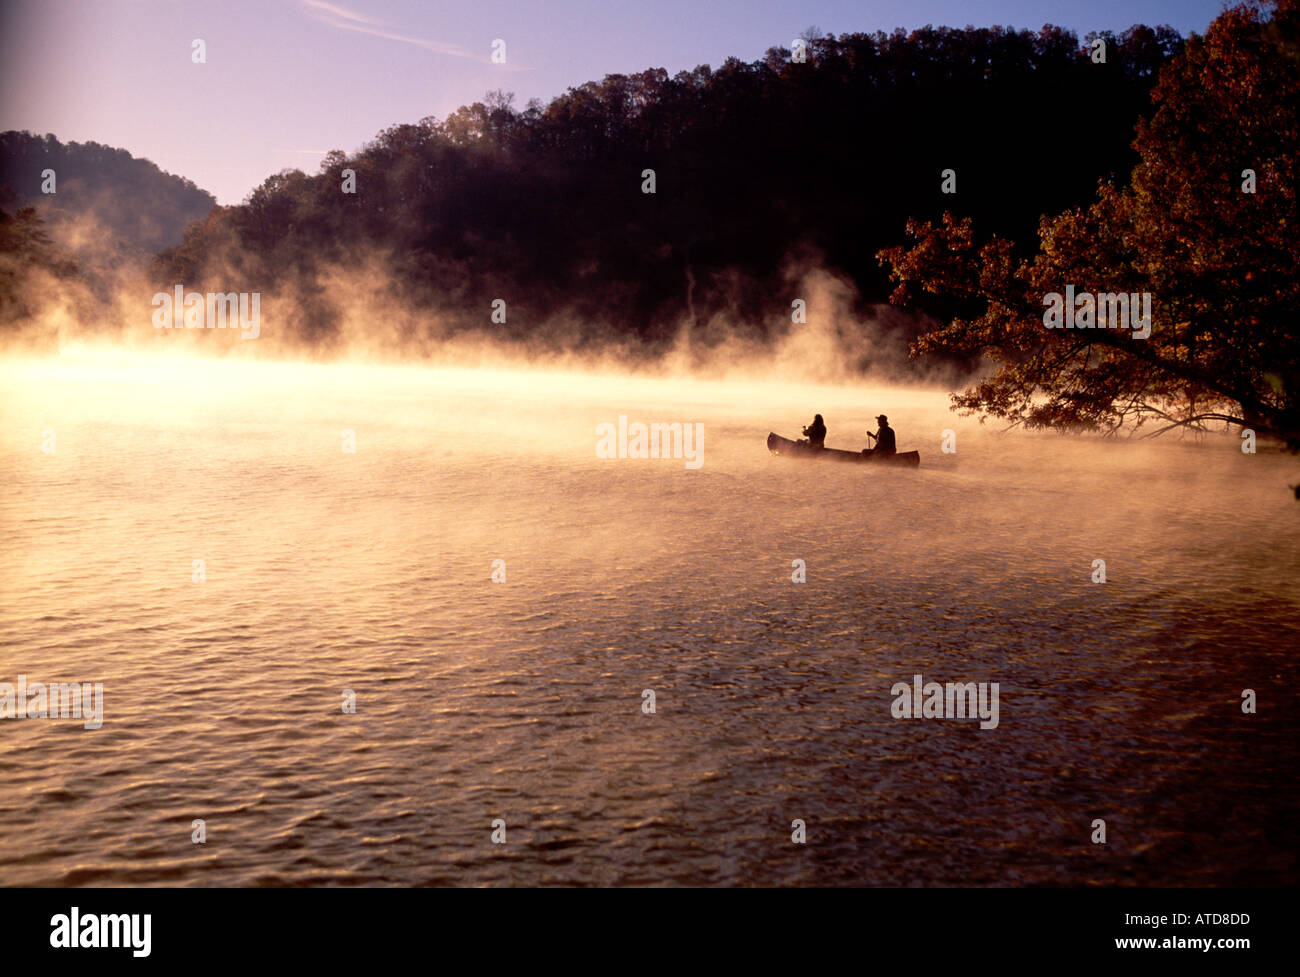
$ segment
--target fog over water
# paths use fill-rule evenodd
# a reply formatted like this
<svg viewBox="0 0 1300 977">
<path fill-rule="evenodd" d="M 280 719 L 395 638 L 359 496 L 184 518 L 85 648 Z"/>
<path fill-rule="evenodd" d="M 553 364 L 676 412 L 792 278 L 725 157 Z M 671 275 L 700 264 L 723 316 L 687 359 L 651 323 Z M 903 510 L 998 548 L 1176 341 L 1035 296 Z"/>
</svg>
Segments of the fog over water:
<svg viewBox="0 0 1300 977">
<path fill-rule="evenodd" d="M 785 382 L 758 369 L 723 380 L 512 368 L 238 362 L 88 351 L 51 359 L 0 359 L 0 615 L 0 682 L 103 682 L 103 727 L 63 718 L 0 722 L 0 884 L 1200 885 L 1297 883 L 1300 521 L 1296 458 L 1265 450 L 1244 456 L 1234 436 L 1132 442 L 1008 432 L 951 414 L 943 390 Z M 829 446 L 860 449 L 883 411 L 919 470 L 803 463 L 767 454 L 768 431 L 795 438 L 816 411 L 826 416 Z M 704 424 L 703 462 L 596 458 L 596 427 L 628 419 Z M 892 685 L 924 681 L 1000 683 L 999 721 L 894 718 Z M 791 820 L 806 821 L 808 844 L 791 844 Z M 490 843 L 495 818 L 507 822 L 507 845 Z M 1242 690 L 1258 693 L 1258 713 L 1242 714 Z M 1090 842 L 1096 818 L 1107 821 L 1107 845 Z M 956 454 L 939 452 L 943 430 L 956 431 Z M 206 820 L 206 844 L 191 843 L 193 819 Z M 355 715 L 339 708 L 346 689 L 356 691 Z M 1092 583 L 1095 559 L 1106 560 L 1106 583 Z"/>
</svg>

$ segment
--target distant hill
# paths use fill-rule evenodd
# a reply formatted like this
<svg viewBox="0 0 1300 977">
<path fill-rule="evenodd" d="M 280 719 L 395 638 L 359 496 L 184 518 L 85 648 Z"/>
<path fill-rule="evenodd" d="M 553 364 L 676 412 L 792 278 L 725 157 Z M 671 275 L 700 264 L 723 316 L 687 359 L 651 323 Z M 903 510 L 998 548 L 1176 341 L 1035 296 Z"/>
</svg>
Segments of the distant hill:
<svg viewBox="0 0 1300 977">
<path fill-rule="evenodd" d="M 114 268 L 130 262 L 143 262 L 151 254 L 180 242 L 187 223 L 207 216 L 216 199 L 187 179 L 164 172 L 150 160 L 134 158 L 129 152 L 95 143 L 63 143 L 53 136 L 13 130 L 0 134 L 0 209 L 11 215 L 28 206 L 35 208 L 53 244 L 73 256 L 84 271 Z M 56 193 L 42 193 L 42 172 L 48 169 L 55 171 Z"/>
</svg>

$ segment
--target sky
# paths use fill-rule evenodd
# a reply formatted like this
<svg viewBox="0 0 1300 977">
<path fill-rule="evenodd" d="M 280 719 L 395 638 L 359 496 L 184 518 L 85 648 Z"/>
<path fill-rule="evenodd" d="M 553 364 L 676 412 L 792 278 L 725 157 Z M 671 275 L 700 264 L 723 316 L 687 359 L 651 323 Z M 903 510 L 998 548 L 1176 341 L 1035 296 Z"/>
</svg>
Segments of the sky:
<svg viewBox="0 0 1300 977">
<path fill-rule="evenodd" d="M 935 26 L 1007 26 L 1035 30 L 1050 22 L 1084 35 L 1092 30 L 1121 31 L 1135 23 L 1168 24 L 1184 34 L 1203 31 L 1222 8 L 1221 0 L 820 0 L 804 3 L 726 0 L 477 0 L 471 3 L 415 0 L 0 0 L 0 130 L 23 129 L 69 141 L 93 141 L 127 150 L 214 193 L 221 204 L 236 204 L 268 176 L 288 167 L 315 173 L 330 148 L 353 152 L 389 125 L 442 117 L 496 89 L 514 93 L 520 109 L 534 96 L 545 102 L 569 88 L 607 75 L 663 67 L 671 74 L 734 57 L 753 62 L 772 46 L 785 46 L 810 25 L 834 34 Z M 505 64 L 491 62 L 492 44 L 505 41 Z M 205 42 L 206 63 L 192 62 L 194 39 Z"/>
</svg>

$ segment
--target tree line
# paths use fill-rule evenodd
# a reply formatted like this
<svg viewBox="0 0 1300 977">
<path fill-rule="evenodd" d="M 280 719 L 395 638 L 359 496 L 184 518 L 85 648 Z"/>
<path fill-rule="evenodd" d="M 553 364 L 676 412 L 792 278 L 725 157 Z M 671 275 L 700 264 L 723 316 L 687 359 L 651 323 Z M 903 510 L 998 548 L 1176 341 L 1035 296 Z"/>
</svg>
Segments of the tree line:
<svg viewBox="0 0 1300 977">
<path fill-rule="evenodd" d="M 548 103 L 515 107 L 513 96 L 499 91 L 446 117 L 392 126 L 356 153 L 330 152 L 314 176 L 293 169 L 271 176 L 238 207 L 217 207 L 156 262 L 155 278 L 234 290 L 265 288 L 292 295 L 304 341 L 328 341 L 341 327 L 339 300 L 324 284 L 328 268 L 382 255 L 396 300 L 449 321 L 515 338 L 534 335 L 556 316 L 578 325 L 578 342 L 600 343 L 614 336 L 654 348 L 721 313 L 759 338 L 789 326 L 793 286 L 785 274 L 792 262 L 816 263 L 851 280 L 864 303 L 884 302 L 892 286 L 875 253 L 899 240 L 907 220 L 955 207 L 996 231 L 1018 237 L 1031 233 L 1041 215 L 1087 201 L 1099 180 L 1129 171 L 1136 159 L 1128 143 L 1158 73 L 1184 43 L 1170 28 L 1133 27 L 1119 35 L 1097 35 L 1107 46 L 1104 63 L 1072 31 L 926 28 L 920 31 L 811 37 L 804 62 L 778 47 L 750 64 L 736 59 L 670 76 L 662 69 L 615 75 L 571 89 Z M 507 302 L 506 323 L 490 323 L 491 302 Z M 956 172 L 956 194 L 941 189 L 944 169 Z M 654 193 L 643 192 L 645 171 L 654 171 Z M 351 171 L 356 193 L 344 192 Z"/>
</svg>

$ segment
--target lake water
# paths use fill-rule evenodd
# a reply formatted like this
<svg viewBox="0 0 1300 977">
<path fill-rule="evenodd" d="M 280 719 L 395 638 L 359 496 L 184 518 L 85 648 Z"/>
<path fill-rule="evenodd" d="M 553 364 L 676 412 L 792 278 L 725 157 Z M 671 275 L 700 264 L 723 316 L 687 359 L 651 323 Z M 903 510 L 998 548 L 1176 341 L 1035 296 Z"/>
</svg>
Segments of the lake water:
<svg viewBox="0 0 1300 977">
<path fill-rule="evenodd" d="M 87 352 L 54 360 L 0 360 L 0 615 L 0 682 L 103 682 L 103 726 L 41 717 L 0 721 L 0 885 L 1296 885 L 1300 508 L 1286 485 L 1300 479 L 1300 460 L 1266 451 L 1244 456 L 1233 437 L 1124 443 L 999 431 L 949 414 L 944 393 L 870 386 L 808 387 L 765 380 L 693 381 L 544 372 L 197 361 Z M 826 415 L 830 446 L 861 448 L 875 413 L 889 413 L 902 450 L 921 450 L 918 471 L 800 463 L 766 453 L 769 429 L 795 438 L 816 410 Z M 634 420 L 704 424 L 703 462 L 596 458 L 597 424 Z M 997 728 L 968 719 L 894 718 L 894 683 L 922 681 L 999 683 Z M 956 432 L 956 453 L 939 452 L 943 429 Z M 1257 712 L 1242 713 L 1244 689 L 1256 692 Z M 804 821 L 807 844 L 791 842 L 795 818 Z M 1106 844 L 1093 844 L 1094 820 L 1106 821 Z"/>
</svg>

